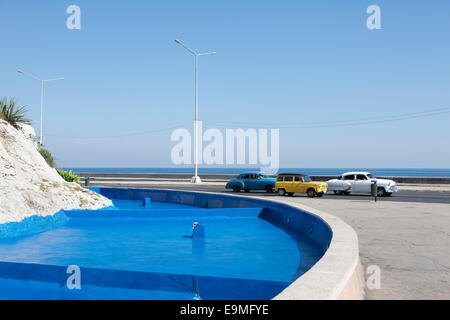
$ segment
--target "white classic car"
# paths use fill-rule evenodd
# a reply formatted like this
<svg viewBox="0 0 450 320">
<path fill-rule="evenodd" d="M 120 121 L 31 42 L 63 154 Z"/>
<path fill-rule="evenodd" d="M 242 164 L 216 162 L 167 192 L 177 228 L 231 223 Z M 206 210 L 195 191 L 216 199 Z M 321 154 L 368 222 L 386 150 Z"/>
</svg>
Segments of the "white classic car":
<svg viewBox="0 0 450 320">
<path fill-rule="evenodd" d="M 328 191 L 334 192 L 336 194 L 345 194 L 347 195 L 351 193 L 371 193 L 371 184 L 376 181 L 377 184 L 377 192 L 379 197 L 387 196 L 391 196 L 393 193 L 398 191 L 396 183 L 392 180 L 382 179 L 378 179 L 374 177 L 371 173 L 367 172 L 349 172 L 344 174 L 337 179 L 332 179 L 327 182 L 328 187 Z"/>
</svg>

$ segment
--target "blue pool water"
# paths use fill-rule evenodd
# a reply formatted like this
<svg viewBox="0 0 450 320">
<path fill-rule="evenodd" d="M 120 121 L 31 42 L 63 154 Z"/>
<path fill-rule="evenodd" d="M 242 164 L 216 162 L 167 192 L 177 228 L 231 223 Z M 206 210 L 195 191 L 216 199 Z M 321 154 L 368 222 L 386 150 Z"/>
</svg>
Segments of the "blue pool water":
<svg viewBox="0 0 450 320">
<path fill-rule="evenodd" d="M 41 233 L 0 240 L 0 299 L 193 299 L 197 297 L 205 299 L 269 299 L 281 291 L 310 268 L 323 254 L 322 248 L 310 238 L 286 228 L 279 228 L 261 217 L 264 207 L 209 209 L 180 204 L 152 201 L 150 207 L 143 207 L 143 200 L 114 199 L 114 207 L 96 211 L 80 211 L 64 212 L 68 219 L 66 225 Z M 75 265 L 81 268 L 83 290 L 67 290 L 64 282 L 67 276 L 65 267 Z M 199 222 L 205 227 L 205 239 L 189 239 L 193 222 Z"/>
</svg>

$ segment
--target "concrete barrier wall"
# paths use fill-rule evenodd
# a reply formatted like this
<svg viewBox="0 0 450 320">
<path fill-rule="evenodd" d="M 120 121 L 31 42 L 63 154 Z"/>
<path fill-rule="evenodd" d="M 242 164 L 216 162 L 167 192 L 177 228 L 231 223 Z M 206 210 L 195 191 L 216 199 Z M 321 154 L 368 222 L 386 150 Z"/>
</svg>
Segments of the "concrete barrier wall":
<svg viewBox="0 0 450 320">
<path fill-rule="evenodd" d="M 382 179 L 388 179 L 393 180 L 398 183 L 411 184 L 450 184 L 450 178 L 437 178 L 415 177 L 385 177 L 377 176 L 377 178 Z M 312 176 L 312 179 L 318 181 L 327 181 L 329 180 L 338 178 L 339 177 L 331 176 Z"/>
<path fill-rule="evenodd" d="M 143 181 L 155 179 L 182 180 L 190 180 L 193 176 L 190 174 L 143 174 L 119 173 L 77 173 L 83 181 L 88 177 L 92 179 L 98 178 L 104 181 L 128 181 L 132 180 Z M 426 177 L 377 177 L 383 179 L 392 179 L 398 183 L 425 184 L 450 184 L 450 178 Z M 220 182 L 229 180 L 236 177 L 236 175 L 205 174 L 200 176 L 206 181 L 218 181 Z M 337 178 L 337 176 L 311 176 L 312 179 L 316 181 L 326 181 Z"/>
</svg>

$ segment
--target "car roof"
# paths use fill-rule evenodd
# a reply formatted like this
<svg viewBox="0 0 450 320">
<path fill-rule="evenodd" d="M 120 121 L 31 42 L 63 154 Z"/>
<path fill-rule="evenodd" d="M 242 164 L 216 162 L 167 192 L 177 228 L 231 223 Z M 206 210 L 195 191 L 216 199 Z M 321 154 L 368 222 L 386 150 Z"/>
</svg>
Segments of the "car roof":
<svg viewBox="0 0 450 320">
<path fill-rule="evenodd" d="M 292 176 L 296 175 L 297 176 L 309 176 L 305 174 L 295 173 L 281 173 L 277 175 L 279 176 L 292 175 Z"/>
<path fill-rule="evenodd" d="M 370 174 L 370 172 L 347 172 L 342 174 L 343 176 L 346 175 L 356 175 L 360 174 L 365 175 Z"/>
<path fill-rule="evenodd" d="M 250 172 L 246 172 L 239 174 L 240 177 L 240 175 L 255 174 L 261 174 L 261 172 L 257 171 L 248 171 Z"/>
</svg>

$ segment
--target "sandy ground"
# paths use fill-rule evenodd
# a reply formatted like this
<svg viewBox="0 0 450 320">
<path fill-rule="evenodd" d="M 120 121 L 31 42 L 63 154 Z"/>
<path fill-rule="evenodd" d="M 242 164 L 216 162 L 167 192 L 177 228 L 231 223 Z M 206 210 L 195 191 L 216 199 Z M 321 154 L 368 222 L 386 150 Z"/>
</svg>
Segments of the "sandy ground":
<svg viewBox="0 0 450 320">
<path fill-rule="evenodd" d="M 359 236 L 361 260 L 365 268 L 372 265 L 380 266 L 381 272 L 381 288 L 377 290 L 366 290 L 368 299 L 450 299 L 450 204 L 436 204 L 385 202 L 375 202 L 352 200 L 330 200 L 310 199 L 302 197 L 295 197 L 290 201 L 297 202 L 331 213 L 341 218 L 355 229 Z"/>
</svg>

